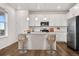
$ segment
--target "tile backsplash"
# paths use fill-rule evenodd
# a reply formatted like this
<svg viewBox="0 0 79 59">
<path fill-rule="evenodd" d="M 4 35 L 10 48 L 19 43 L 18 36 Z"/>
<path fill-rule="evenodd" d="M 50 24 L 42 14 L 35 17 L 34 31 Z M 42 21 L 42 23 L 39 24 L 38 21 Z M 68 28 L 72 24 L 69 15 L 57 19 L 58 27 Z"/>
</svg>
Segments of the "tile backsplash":
<svg viewBox="0 0 79 59">
<path fill-rule="evenodd" d="M 67 26 L 61 26 L 57 27 L 51 27 L 54 28 L 54 32 L 67 32 Z M 37 32 L 44 28 L 49 29 L 49 27 L 31 27 L 34 32 L 36 32 L 37 30 Z"/>
</svg>

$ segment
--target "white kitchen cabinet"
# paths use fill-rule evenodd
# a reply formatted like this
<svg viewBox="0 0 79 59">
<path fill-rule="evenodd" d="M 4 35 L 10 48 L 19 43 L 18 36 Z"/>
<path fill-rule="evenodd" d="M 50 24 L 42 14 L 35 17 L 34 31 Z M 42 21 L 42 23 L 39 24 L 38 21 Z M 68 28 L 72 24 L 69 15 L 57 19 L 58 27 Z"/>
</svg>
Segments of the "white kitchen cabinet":
<svg viewBox="0 0 79 59">
<path fill-rule="evenodd" d="M 59 42 L 66 42 L 67 38 L 67 33 L 58 33 L 56 36 L 56 41 Z"/>
<path fill-rule="evenodd" d="M 36 20 L 30 20 L 30 26 L 40 26 L 40 21 L 39 20 L 35 21 Z"/>
<path fill-rule="evenodd" d="M 50 18 L 49 21 L 49 26 L 54 26 L 55 22 L 54 16 Z"/>
<path fill-rule="evenodd" d="M 54 26 L 67 26 L 67 17 L 66 19 L 65 15 L 54 15 L 55 23 L 54 21 Z"/>
<path fill-rule="evenodd" d="M 30 16 L 30 26 L 40 26 L 41 19 L 40 21 L 38 17 L 38 21 L 37 19 L 36 21 L 34 16 Z"/>
<path fill-rule="evenodd" d="M 35 34 L 29 34 L 28 39 L 29 37 L 28 42 L 28 49 L 35 50 L 42 50 L 40 49 L 46 50 L 47 49 L 46 44 L 46 35 L 42 35 L 41 33 L 41 35 L 37 33 Z M 33 33 L 34 33 L 34 32 L 33 31 Z"/>
<path fill-rule="evenodd" d="M 42 15 L 36 14 L 37 15 L 34 14 L 30 15 L 31 20 L 30 18 L 30 26 L 40 26 L 40 22 L 45 20 L 43 19 L 46 18 L 48 19 L 45 21 L 49 21 L 49 26 L 67 26 L 67 19 L 65 14 L 45 14 L 47 15 L 43 14 Z M 39 18 L 37 19 L 39 20 L 35 21 L 35 17 Z"/>
<path fill-rule="evenodd" d="M 30 19 L 29 25 L 31 26 L 35 26 L 35 20 L 34 19 Z"/>
<path fill-rule="evenodd" d="M 35 20 L 35 26 L 40 26 L 40 24 L 41 20 L 37 20 L 36 22 Z"/>
</svg>

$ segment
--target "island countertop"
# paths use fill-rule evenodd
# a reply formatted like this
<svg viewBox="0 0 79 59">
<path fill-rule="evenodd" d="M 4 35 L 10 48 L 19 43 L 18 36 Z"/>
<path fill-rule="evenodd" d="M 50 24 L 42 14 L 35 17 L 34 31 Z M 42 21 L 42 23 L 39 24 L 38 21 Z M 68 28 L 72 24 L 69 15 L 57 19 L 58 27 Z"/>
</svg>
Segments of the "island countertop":
<svg viewBox="0 0 79 59">
<path fill-rule="evenodd" d="M 56 34 L 58 32 L 32 32 L 29 34 Z"/>
<path fill-rule="evenodd" d="M 66 32 L 29 32 L 31 33 L 27 33 L 30 34 L 62 34 Z"/>
</svg>

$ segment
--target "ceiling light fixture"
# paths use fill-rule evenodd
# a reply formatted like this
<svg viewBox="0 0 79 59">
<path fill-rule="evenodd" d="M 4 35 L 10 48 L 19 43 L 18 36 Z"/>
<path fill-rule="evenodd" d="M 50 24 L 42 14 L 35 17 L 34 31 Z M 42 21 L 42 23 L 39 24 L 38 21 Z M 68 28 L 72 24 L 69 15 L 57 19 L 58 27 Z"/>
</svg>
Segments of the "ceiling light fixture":
<svg viewBox="0 0 79 59">
<path fill-rule="evenodd" d="M 61 6 L 57 6 L 57 9 L 61 9 Z"/>
<path fill-rule="evenodd" d="M 36 22 L 38 19 L 36 16 L 35 18 Z"/>
<path fill-rule="evenodd" d="M 44 19 L 45 20 L 47 20 L 46 16 Z"/>
<path fill-rule="evenodd" d="M 78 9 L 79 7 L 77 6 L 75 6 L 74 9 Z"/>
<path fill-rule="evenodd" d="M 27 17 L 27 21 L 29 21 L 29 17 Z"/>
</svg>

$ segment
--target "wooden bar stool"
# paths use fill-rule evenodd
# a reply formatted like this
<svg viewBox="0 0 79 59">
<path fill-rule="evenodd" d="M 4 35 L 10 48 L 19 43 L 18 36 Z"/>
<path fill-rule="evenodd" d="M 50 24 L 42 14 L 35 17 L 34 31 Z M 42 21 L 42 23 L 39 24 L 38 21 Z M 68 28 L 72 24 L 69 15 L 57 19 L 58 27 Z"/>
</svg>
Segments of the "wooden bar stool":
<svg viewBox="0 0 79 59">
<path fill-rule="evenodd" d="M 21 53 L 23 53 L 27 51 L 27 48 L 25 47 L 27 44 L 27 40 L 28 40 L 26 36 L 26 34 L 19 34 L 18 37 L 18 48 Z"/>
<path fill-rule="evenodd" d="M 55 51 L 56 47 L 55 48 L 56 44 L 56 35 L 52 34 L 49 34 L 47 40 L 49 47 L 50 51 L 49 55 L 53 56 L 52 55 L 52 51 Z"/>
</svg>

